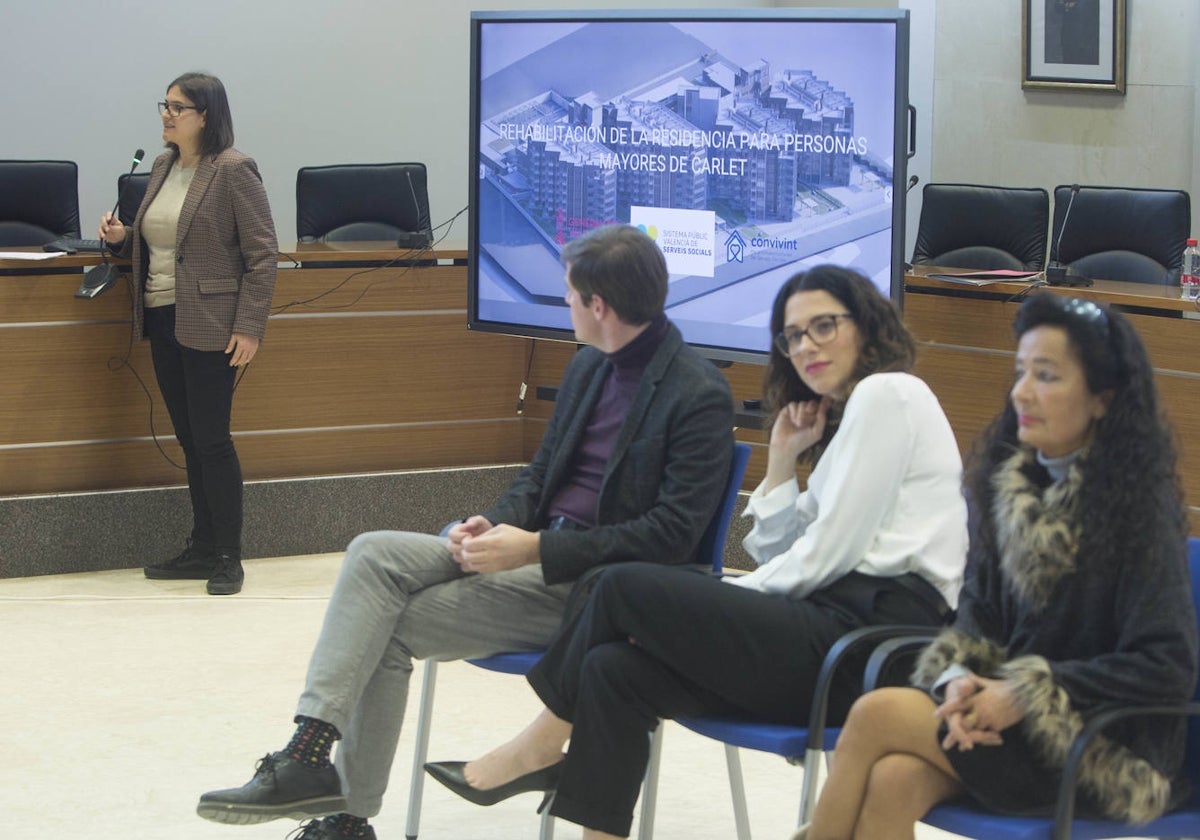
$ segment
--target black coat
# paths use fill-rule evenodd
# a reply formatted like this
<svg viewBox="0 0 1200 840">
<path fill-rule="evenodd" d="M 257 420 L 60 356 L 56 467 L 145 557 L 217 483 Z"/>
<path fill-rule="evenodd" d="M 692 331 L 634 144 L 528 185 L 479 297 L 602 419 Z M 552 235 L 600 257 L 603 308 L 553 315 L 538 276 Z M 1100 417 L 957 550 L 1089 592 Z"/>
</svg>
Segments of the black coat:
<svg viewBox="0 0 1200 840">
<path fill-rule="evenodd" d="M 981 528 L 990 529 L 992 538 L 973 539 L 967 577 L 954 627 L 946 631 L 923 653 L 913 680 L 918 687 L 929 688 L 950 663 L 961 663 L 982 676 L 1008 679 L 1027 714 L 1018 725 L 1042 765 L 1060 770 L 1074 738 L 1086 720 L 1113 706 L 1187 702 L 1192 696 L 1197 670 L 1197 633 L 1185 542 L 1176 535 L 1164 535 L 1146 556 L 1078 552 L 1080 514 L 1076 503 L 1082 476 L 1077 462 L 1063 481 L 1053 484 L 1030 450 L 1022 450 L 996 468 L 991 482 L 995 493 L 988 510 L 981 511 Z M 1080 781 L 1083 793 L 1110 817 L 1142 822 L 1158 816 L 1182 791 L 1171 789 L 1181 767 L 1184 748 L 1184 720 L 1148 716 L 1113 726 L 1094 743 L 1085 757 Z M 986 761 L 987 748 L 978 748 L 976 761 Z"/>
<path fill-rule="evenodd" d="M 539 550 L 546 584 L 574 581 L 592 566 L 631 560 L 680 564 L 692 561 L 699 542 L 720 501 L 727 480 L 733 447 L 733 401 L 727 382 L 714 365 L 685 344 L 677 328 L 672 324 L 647 366 L 607 464 L 599 493 L 597 527 L 584 531 L 542 531 Z M 568 474 L 572 458 L 602 390 L 610 365 L 604 353 L 588 346 L 575 355 L 565 371 L 553 413 L 537 453 L 495 506 L 481 514 L 494 524 L 506 523 L 532 531 L 544 527 L 551 502 Z"/>
</svg>

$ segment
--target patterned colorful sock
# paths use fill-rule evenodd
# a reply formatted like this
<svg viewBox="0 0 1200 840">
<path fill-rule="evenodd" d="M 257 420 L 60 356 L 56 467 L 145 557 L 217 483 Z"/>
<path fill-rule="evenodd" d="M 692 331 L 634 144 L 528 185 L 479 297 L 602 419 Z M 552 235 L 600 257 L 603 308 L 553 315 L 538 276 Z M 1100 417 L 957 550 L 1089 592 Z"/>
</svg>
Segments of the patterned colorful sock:
<svg viewBox="0 0 1200 840">
<path fill-rule="evenodd" d="M 366 836 L 368 819 L 354 816 L 347 813 L 340 813 L 325 817 L 325 824 L 342 836 L 349 838 L 361 838 Z"/>
<path fill-rule="evenodd" d="M 285 754 L 301 764 L 317 769 L 328 767 L 331 763 L 330 758 L 333 743 L 340 738 L 340 733 L 332 724 L 313 718 L 296 716 L 297 729 L 291 740 L 284 749 Z"/>
</svg>

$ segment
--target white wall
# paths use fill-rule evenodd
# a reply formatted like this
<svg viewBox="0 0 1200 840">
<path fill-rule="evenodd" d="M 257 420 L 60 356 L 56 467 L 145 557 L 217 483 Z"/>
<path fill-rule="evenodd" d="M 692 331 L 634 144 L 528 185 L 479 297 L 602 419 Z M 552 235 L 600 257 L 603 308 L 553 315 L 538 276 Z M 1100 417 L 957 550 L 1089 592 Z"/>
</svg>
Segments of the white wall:
<svg viewBox="0 0 1200 840">
<path fill-rule="evenodd" d="M 62 158 L 79 162 L 81 211 L 86 228 L 115 202 L 115 181 L 139 145 L 152 154 L 162 147 L 155 104 L 172 78 L 185 70 L 204 69 L 223 77 L 231 95 L 238 147 L 260 160 L 282 242 L 294 240 L 294 174 L 301 165 L 417 159 L 428 164 L 434 224 L 447 220 L 467 202 L 468 15 L 473 8 L 671 7 L 689 8 L 840 5 L 838 0 L 654 0 L 642 3 L 550 0 L 439 0 L 423 3 L 388 0 L 293 0 L 210 0 L 201 4 L 164 0 L 114 0 L 86 10 L 73 0 L 7 5 L 0 37 L 0 158 Z M 912 8 L 915 48 L 921 48 L 919 21 L 933 16 L 930 3 L 936 3 L 935 46 L 913 66 L 914 77 L 933 72 L 931 142 L 921 142 L 914 169 L 923 179 L 1053 187 L 1062 182 L 1185 188 L 1200 198 L 1200 68 L 1187 47 L 1200 31 L 1200 4 L 1193 0 L 1130 0 L 1127 95 L 1027 92 L 1020 89 L 1020 0 L 851 0 L 843 5 Z M 464 219 L 455 226 L 451 239 L 465 242 Z"/>
<path fill-rule="evenodd" d="M 935 68 L 934 179 L 1051 188 L 1058 184 L 1071 183 L 1186 189 L 1200 201 L 1200 160 L 1195 149 L 1200 130 L 1198 72 L 1193 52 L 1200 40 L 1200 4 L 1192 0 L 1128 0 L 1127 83 L 1125 96 L 1102 93 L 1022 91 L 1021 86 L 1021 17 L 1019 3 L 1012 0 L 938 0 Z"/>
<path fill-rule="evenodd" d="M 259 160 L 282 244 L 295 241 L 294 176 L 301 166 L 353 162 L 424 161 L 429 169 L 432 218 L 436 226 L 467 205 L 469 13 L 473 9 L 574 8 L 581 4 L 555 0 L 438 0 L 420 3 L 391 0 L 291 0 L 209 0 L 199 3 L 170 0 L 110 0 L 99 6 L 82 6 L 75 0 L 42 0 L 38 3 L 6 4 L 0 29 L 0 159 L 74 159 L 79 164 L 81 216 L 86 235 L 93 236 L 95 222 L 116 201 L 116 181 L 139 146 L 148 152 L 142 171 L 162 148 L 160 121 L 154 106 L 173 77 L 193 69 L 217 74 L 226 85 L 233 110 L 237 148 Z M 749 0 L 653 0 L 656 8 L 764 7 L 774 4 Z M 450 240 L 466 243 L 466 216 L 455 225 Z M 606 8 L 641 8 L 647 3 L 604 2 Z"/>
</svg>

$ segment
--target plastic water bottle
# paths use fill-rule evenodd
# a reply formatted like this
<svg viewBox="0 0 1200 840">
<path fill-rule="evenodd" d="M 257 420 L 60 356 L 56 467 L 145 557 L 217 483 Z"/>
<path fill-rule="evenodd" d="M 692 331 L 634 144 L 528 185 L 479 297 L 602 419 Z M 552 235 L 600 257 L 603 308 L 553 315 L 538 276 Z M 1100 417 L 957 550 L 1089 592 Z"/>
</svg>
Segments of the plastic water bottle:
<svg viewBox="0 0 1200 840">
<path fill-rule="evenodd" d="M 1197 239 L 1191 238 L 1187 240 L 1183 254 L 1181 274 L 1181 299 L 1196 301 L 1200 295 L 1200 250 Z"/>
</svg>

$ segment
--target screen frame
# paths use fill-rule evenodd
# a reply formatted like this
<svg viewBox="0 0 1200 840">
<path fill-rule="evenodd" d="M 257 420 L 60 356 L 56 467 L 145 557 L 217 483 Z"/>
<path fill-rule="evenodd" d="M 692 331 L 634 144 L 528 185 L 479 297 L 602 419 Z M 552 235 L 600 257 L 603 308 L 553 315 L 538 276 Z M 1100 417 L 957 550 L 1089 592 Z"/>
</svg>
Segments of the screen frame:
<svg viewBox="0 0 1200 840">
<path fill-rule="evenodd" d="M 905 206 L 908 160 L 912 155 L 910 134 L 909 71 L 910 30 L 908 9 L 794 9 L 659 10 L 631 9 L 595 10 L 565 10 L 473 11 L 470 15 L 470 58 L 468 266 L 468 329 L 473 331 L 574 343 L 579 343 L 571 330 L 532 324 L 484 320 L 479 317 L 480 181 L 479 177 L 481 122 L 480 81 L 481 30 L 488 23 L 578 23 L 635 21 L 644 22 L 754 22 L 795 21 L 868 23 L 889 23 L 895 26 L 893 121 L 890 280 L 889 297 L 902 308 L 905 261 Z M 771 349 L 757 351 L 688 342 L 700 354 L 715 361 L 738 362 L 766 365 Z"/>
</svg>

